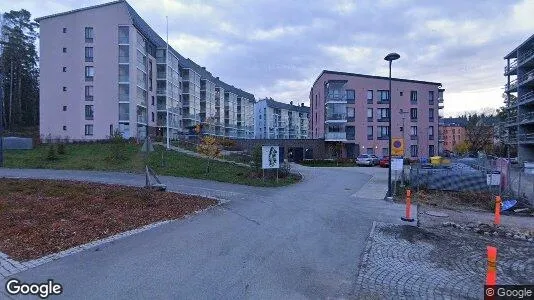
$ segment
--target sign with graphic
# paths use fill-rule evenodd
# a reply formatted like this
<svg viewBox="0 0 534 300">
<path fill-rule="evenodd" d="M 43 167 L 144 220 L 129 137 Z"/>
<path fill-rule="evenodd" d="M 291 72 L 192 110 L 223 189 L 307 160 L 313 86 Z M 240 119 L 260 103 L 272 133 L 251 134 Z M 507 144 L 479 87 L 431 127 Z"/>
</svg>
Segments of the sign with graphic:
<svg viewBox="0 0 534 300">
<path fill-rule="evenodd" d="M 402 171 L 403 169 L 403 158 L 392 158 L 391 167 L 392 170 L 395 171 Z"/>
<path fill-rule="evenodd" d="M 279 155 L 280 151 L 278 146 L 262 146 L 262 168 L 265 169 L 278 169 L 280 166 Z"/>
<path fill-rule="evenodd" d="M 392 143 L 391 148 L 392 150 L 391 155 L 394 156 L 404 156 L 404 139 L 402 138 L 392 138 Z"/>
</svg>

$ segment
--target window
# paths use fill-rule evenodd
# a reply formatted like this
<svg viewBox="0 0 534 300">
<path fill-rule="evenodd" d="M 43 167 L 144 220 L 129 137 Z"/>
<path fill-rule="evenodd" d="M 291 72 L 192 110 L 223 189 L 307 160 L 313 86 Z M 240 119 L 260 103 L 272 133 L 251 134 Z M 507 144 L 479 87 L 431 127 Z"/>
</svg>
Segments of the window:
<svg viewBox="0 0 534 300">
<path fill-rule="evenodd" d="M 355 120 L 355 108 L 353 107 L 347 107 L 347 121 L 352 122 Z"/>
<path fill-rule="evenodd" d="M 368 108 L 367 111 L 367 118 L 368 122 L 372 122 L 373 120 L 373 108 Z"/>
<path fill-rule="evenodd" d="M 88 136 L 92 136 L 93 134 L 93 125 L 85 125 L 85 135 Z"/>
<path fill-rule="evenodd" d="M 366 148 L 366 154 L 371 155 L 375 154 L 374 153 L 374 148 Z"/>
<path fill-rule="evenodd" d="M 385 139 L 389 137 L 389 130 L 388 126 L 378 126 L 377 138 L 380 139 Z"/>
<path fill-rule="evenodd" d="M 118 31 L 118 36 L 119 44 L 129 44 L 129 27 L 127 26 L 119 26 Z"/>
<path fill-rule="evenodd" d="M 63 28 L 62 32 L 65 33 L 67 32 L 67 28 Z"/>
<path fill-rule="evenodd" d="M 63 86 L 62 90 L 65 91 L 67 91 L 67 87 Z"/>
<path fill-rule="evenodd" d="M 410 98 L 411 104 L 417 104 L 417 91 L 411 91 L 410 94 Z"/>
<path fill-rule="evenodd" d="M 85 100 L 88 101 L 93 101 L 93 88 L 94 90 L 93 86 L 85 86 Z"/>
<path fill-rule="evenodd" d="M 93 81 L 94 77 L 94 72 L 95 74 L 94 67 L 92 66 L 86 66 L 85 69 L 85 77 L 86 81 Z"/>
<path fill-rule="evenodd" d="M 346 93 L 347 103 L 355 103 L 355 90 L 346 90 Z"/>
<path fill-rule="evenodd" d="M 429 140 L 433 140 L 434 138 L 434 126 L 429 126 L 428 135 L 429 133 Z"/>
<path fill-rule="evenodd" d="M 389 120 L 389 109 L 387 108 L 379 108 L 377 114 L 378 112 L 378 121 L 384 122 Z"/>
<path fill-rule="evenodd" d="M 433 105 L 434 103 L 434 91 L 429 91 L 429 105 Z"/>
<path fill-rule="evenodd" d="M 367 139 L 369 140 L 373 140 L 373 126 L 368 126 L 367 129 Z"/>
<path fill-rule="evenodd" d="M 62 69 L 63 72 L 66 72 L 67 70 L 66 66 L 65 68 L 64 66 Z"/>
<path fill-rule="evenodd" d="M 382 156 L 388 156 L 389 154 L 389 149 L 387 148 L 382 148 Z"/>
<path fill-rule="evenodd" d="M 127 103 L 119 103 L 119 121 L 128 121 L 129 119 L 129 104 Z"/>
<path fill-rule="evenodd" d="M 129 46 L 127 45 L 119 45 L 119 63 L 129 63 Z"/>
<path fill-rule="evenodd" d="M 319 96 L 315 95 L 315 107 L 317 107 L 317 97 Z"/>
<path fill-rule="evenodd" d="M 63 127 L 63 131 L 66 131 L 67 130 L 67 126 L 64 125 Z"/>
<path fill-rule="evenodd" d="M 410 111 L 410 118 L 412 121 L 416 121 L 417 119 L 417 108 L 411 108 Z"/>
<path fill-rule="evenodd" d="M 63 111 L 67 111 L 67 106 L 63 106 Z"/>
<path fill-rule="evenodd" d="M 416 145 L 411 145 L 410 148 L 410 153 L 411 157 L 417 157 L 418 155 L 418 146 Z"/>
<path fill-rule="evenodd" d="M 154 106 L 155 104 L 155 98 L 153 95 L 151 98 L 151 105 Z"/>
<path fill-rule="evenodd" d="M 85 105 L 85 120 L 93 120 L 94 116 L 94 106 L 92 105 Z"/>
<path fill-rule="evenodd" d="M 93 62 L 93 47 L 85 47 L 85 62 Z"/>
<path fill-rule="evenodd" d="M 153 73 L 152 69 L 153 63 L 152 65 L 152 60 L 149 60 L 149 66 L 148 73 L 149 71 L 148 79 L 149 87 L 149 91 L 152 91 L 153 87 L 153 81 L 152 83 Z"/>
<path fill-rule="evenodd" d="M 129 65 L 119 65 L 119 82 L 129 82 Z"/>
<path fill-rule="evenodd" d="M 152 112 L 151 115 L 151 121 L 154 122 L 154 112 Z"/>
<path fill-rule="evenodd" d="M 435 146 L 433 145 L 429 145 L 429 157 L 431 157 L 435 155 Z"/>
<path fill-rule="evenodd" d="M 129 85 L 127 84 L 119 84 L 119 101 L 129 101 Z"/>
<path fill-rule="evenodd" d="M 368 104 L 372 104 L 373 102 L 373 90 L 368 90 L 367 93 L 367 102 Z"/>
<path fill-rule="evenodd" d="M 403 91 L 400 91 L 400 96 L 403 96 Z"/>
<path fill-rule="evenodd" d="M 93 41 L 94 36 L 93 27 L 85 27 L 85 42 L 88 43 L 92 43 Z"/>
<path fill-rule="evenodd" d="M 388 102 L 390 98 L 389 95 L 389 91 L 387 90 L 381 90 L 379 91 L 380 95 L 380 102 Z"/>
<path fill-rule="evenodd" d="M 412 140 L 416 140 L 417 138 L 418 133 L 417 126 L 411 126 L 410 131 L 410 137 Z"/>
<path fill-rule="evenodd" d="M 63 53 L 66 53 L 67 52 L 67 48 L 65 47 L 63 47 L 62 50 Z"/>
<path fill-rule="evenodd" d="M 434 121 L 434 108 L 429 108 L 429 121 L 432 122 Z"/>
</svg>

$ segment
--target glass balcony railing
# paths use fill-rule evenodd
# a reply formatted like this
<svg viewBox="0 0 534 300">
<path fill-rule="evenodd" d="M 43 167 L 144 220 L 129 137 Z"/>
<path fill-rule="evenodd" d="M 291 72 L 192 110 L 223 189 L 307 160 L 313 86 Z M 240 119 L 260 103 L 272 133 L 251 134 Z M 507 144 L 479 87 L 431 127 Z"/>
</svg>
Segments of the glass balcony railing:
<svg viewBox="0 0 534 300">
<path fill-rule="evenodd" d="M 534 70 L 531 71 L 524 74 L 519 77 L 518 76 L 517 83 L 520 85 L 524 83 L 528 82 L 534 79 Z"/>
<path fill-rule="evenodd" d="M 518 56 L 517 60 L 519 64 L 522 64 L 529 60 L 533 55 L 534 57 L 534 49 L 531 49 L 527 51 L 522 53 Z"/>
<path fill-rule="evenodd" d="M 342 141 L 346 140 L 346 132 L 326 132 L 325 135 L 325 140 L 328 141 Z"/>
<path fill-rule="evenodd" d="M 327 123 L 329 121 L 346 121 L 347 119 L 347 115 L 344 113 L 333 113 L 331 114 L 327 114 L 326 119 Z"/>
</svg>

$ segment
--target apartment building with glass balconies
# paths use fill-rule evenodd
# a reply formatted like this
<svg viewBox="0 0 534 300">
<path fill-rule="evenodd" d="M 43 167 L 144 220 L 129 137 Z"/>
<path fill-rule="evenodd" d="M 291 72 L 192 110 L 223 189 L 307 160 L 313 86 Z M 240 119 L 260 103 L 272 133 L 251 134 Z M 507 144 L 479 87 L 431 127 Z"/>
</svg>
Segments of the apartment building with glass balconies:
<svg viewBox="0 0 534 300">
<path fill-rule="evenodd" d="M 304 102 L 299 105 L 294 105 L 292 101 L 289 104 L 276 101 L 272 99 L 267 98 L 256 101 L 254 108 L 255 132 L 254 136 L 258 139 L 307 139 L 309 126 L 309 107 L 304 106 Z"/>
<path fill-rule="evenodd" d="M 505 141 L 508 145 L 517 149 L 518 159 L 521 161 L 530 161 L 534 160 L 534 35 L 533 35 L 525 41 L 503 58 L 507 61 L 504 68 L 504 74 L 506 78 L 505 91 L 506 99 L 505 99 L 507 118 L 505 125 Z"/>
<path fill-rule="evenodd" d="M 310 137 L 316 139 L 324 139 L 327 146 L 335 144 L 341 144 L 344 157 L 353 158 L 365 153 L 381 156 L 389 155 L 388 141 L 390 132 L 388 126 L 391 117 L 393 138 L 403 138 L 405 142 L 405 156 L 414 158 L 421 157 L 427 157 L 437 155 L 442 146 L 438 139 L 440 111 L 443 107 L 443 91 L 440 83 L 396 78 L 392 78 L 392 98 L 389 92 L 389 78 L 385 77 L 324 70 L 315 81 L 310 92 Z M 390 113 L 388 105 L 391 98 L 392 112 Z"/>
<path fill-rule="evenodd" d="M 200 123 L 204 133 L 233 137 L 253 137 L 253 122 L 251 116 L 255 96 L 225 83 L 191 60 L 185 58 L 164 41 L 136 12 L 126 1 L 121 0 L 43 17 L 37 19 L 40 25 L 40 131 L 42 136 L 65 137 L 76 140 L 90 140 L 105 139 L 118 129 L 125 137 L 144 138 L 148 126 L 150 135 L 164 137 L 168 135 L 174 139 L 184 135 L 194 134 L 194 129 Z M 235 98 L 235 119 L 232 124 L 232 130 L 226 130 L 224 119 L 225 110 L 220 101 L 218 91 L 232 93 Z"/>
</svg>

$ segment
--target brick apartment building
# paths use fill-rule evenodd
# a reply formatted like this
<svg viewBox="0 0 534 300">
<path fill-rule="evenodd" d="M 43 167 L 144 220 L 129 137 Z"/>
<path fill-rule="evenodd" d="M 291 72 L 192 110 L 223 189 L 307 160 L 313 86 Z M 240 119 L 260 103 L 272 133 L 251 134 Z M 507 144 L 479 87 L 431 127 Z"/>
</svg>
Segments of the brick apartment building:
<svg viewBox="0 0 534 300">
<path fill-rule="evenodd" d="M 194 62 L 185 58 L 165 42 L 136 12 L 126 1 L 116 1 L 103 4 L 38 18 L 40 26 L 40 132 L 42 136 L 67 137 L 77 140 L 94 139 L 105 139 L 117 129 L 126 137 L 144 138 L 148 124 L 151 135 L 165 136 L 168 129 L 172 138 L 189 134 L 197 124 L 203 124 L 204 131 L 209 134 L 238 138 L 253 138 L 253 114 L 254 96 L 222 81 Z"/>
<path fill-rule="evenodd" d="M 450 152 L 454 152 L 456 146 L 465 142 L 466 138 L 466 131 L 464 122 L 458 118 L 443 118 L 442 123 L 439 128 L 439 133 L 440 137 L 443 141 L 443 150 Z"/>
<path fill-rule="evenodd" d="M 392 97 L 389 94 L 389 77 L 384 77 L 324 70 L 314 82 L 310 92 L 310 134 L 311 138 L 325 139 L 326 144 L 342 143 L 343 156 L 351 158 L 355 157 L 362 153 L 374 154 L 380 156 L 388 155 L 389 151 L 388 142 L 389 137 L 388 124 L 391 116 L 392 120 L 392 133 L 394 138 L 405 138 L 405 156 L 414 158 L 438 155 L 439 114 L 439 110 L 443 108 L 443 91 L 441 83 L 396 78 L 392 78 Z M 392 113 L 388 108 L 389 99 L 392 99 Z"/>
</svg>

